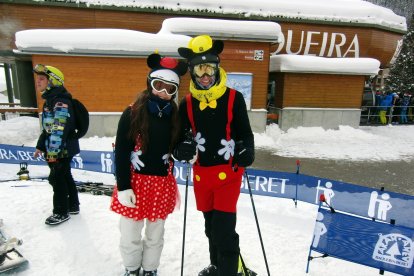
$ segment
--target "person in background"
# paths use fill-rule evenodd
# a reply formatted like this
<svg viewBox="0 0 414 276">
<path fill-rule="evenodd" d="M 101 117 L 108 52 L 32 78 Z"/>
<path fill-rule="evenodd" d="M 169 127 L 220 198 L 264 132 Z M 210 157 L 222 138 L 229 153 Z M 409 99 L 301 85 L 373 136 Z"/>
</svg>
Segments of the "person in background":
<svg viewBox="0 0 414 276">
<path fill-rule="evenodd" d="M 408 118 L 409 122 L 413 122 L 414 121 L 413 117 L 414 101 L 414 96 L 413 98 L 412 93 L 409 93 L 410 96 L 411 94 L 410 104 L 409 102 L 408 111 Z"/>
<path fill-rule="evenodd" d="M 70 214 L 74 215 L 79 213 L 79 200 L 75 182 L 72 176 L 70 163 L 73 157 L 80 152 L 79 141 L 73 134 L 75 133 L 75 121 L 71 95 L 64 86 L 64 75 L 58 68 L 47 65 L 37 64 L 34 68 L 36 90 L 41 93 L 41 97 L 45 100 L 42 110 L 42 131 L 37 143 L 34 155 L 35 159 L 43 153 L 50 169 L 49 182 L 53 188 L 53 214 L 46 219 L 45 223 L 49 225 L 56 225 L 66 221 L 70 218 Z"/>
<path fill-rule="evenodd" d="M 380 90 L 378 89 L 376 89 L 375 98 L 375 112 L 374 114 L 376 115 L 374 120 L 375 121 L 373 122 L 378 124 L 380 122 L 379 115 L 380 117 L 381 106 L 380 106 L 382 99 L 383 96 Z"/>
<path fill-rule="evenodd" d="M 147 77 L 147 89 L 139 94 L 136 101 L 125 109 L 119 121 L 117 132 L 115 148 L 115 163 L 117 184 L 112 197 L 111 210 L 121 215 L 120 220 L 120 229 L 121 237 L 119 246 L 123 263 L 126 269 L 125 275 L 139 275 L 142 267 L 144 276 L 153 276 L 157 274 L 164 242 L 164 227 L 167 216 L 172 213 L 179 202 L 179 195 L 176 181 L 172 171 L 174 166 L 171 153 L 178 139 L 178 109 L 174 99 L 177 94 L 180 82 L 180 76 L 185 74 L 187 70 L 187 64 L 168 57 L 163 57 L 158 54 L 150 54 L 147 59 L 147 63 L 151 70 Z M 145 226 L 144 237 L 141 232 Z"/>
<path fill-rule="evenodd" d="M 187 60 L 191 77 L 190 92 L 181 102 L 179 107 L 181 122 L 181 142 L 174 152 L 174 156 L 177 160 L 189 162 L 195 161 L 193 168 L 193 180 L 197 209 L 203 213 L 205 221 L 205 233 L 209 241 L 210 264 L 197 275 L 203 276 L 208 275 L 231 276 L 237 275 L 240 251 L 239 246 L 239 237 L 236 231 L 236 207 L 239 196 L 244 167 L 250 166 L 254 160 L 254 138 L 249 121 L 245 102 L 242 93 L 226 86 L 227 75 L 225 71 L 220 65 L 219 54 L 223 51 L 224 43 L 218 40 L 214 41 L 208 35 L 203 35 L 193 38 L 189 43 L 188 48 L 183 47 L 178 49 L 179 54 Z"/>
<path fill-rule="evenodd" d="M 395 92 L 393 93 L 384 93 L 380 104 L 380 114 L 379 112 L 380 117 L 380 121 L 383 125 L 387 124 L 387 119 L 386 117 L 388 112 L 389 118 L 388 123 L 391 123 L 392 121 L 393 108 L 395 103 L 398 98 L 398 96 Z"/>
<path fill-rule="evenodd" d="M 408 111 L 408 107 L 411 101 L 411 95 L 407 92 L 405 92 L 403 96 L 401 98 L 401 105 L 400 110 L 401 108 L 400 117 L 400 122 L 401 124 L 405 124 L 408 123 L 407 112 Z"/>
</svg>

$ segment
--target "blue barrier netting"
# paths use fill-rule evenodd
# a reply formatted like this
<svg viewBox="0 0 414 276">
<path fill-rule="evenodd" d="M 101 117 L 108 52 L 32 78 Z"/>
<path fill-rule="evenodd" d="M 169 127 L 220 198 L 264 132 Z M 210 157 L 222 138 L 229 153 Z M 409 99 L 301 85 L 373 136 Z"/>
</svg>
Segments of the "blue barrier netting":
<svg viewBox="0 0 414 276">
<path fill-rule="evenodd" d="M 392 219 L 396 221 L 396 225 L 414 228 L 414 217 L 411 212 L 414 208 L 414 196 L 379 190 L 333 180 L 300 174 L 249 169 L 247 171 L 253 194 L 275 197 L 287 198 L 319 205 L 319 195 L 324 193 L 327 203 L 331 205 L 337 210 L 381 221 L 388 222 Z M 114 159 L 113 152 L 103 151 L 88 151 L 84 150 L 72 159 L 72 168 L 105 173 L 114 173 Z M 33 165 L 47 165 L 43 157 L 33 158 L 34 147 L 15 146 L 0 144 L 0 163 L 10 163 L 17 164 L 24 162 Z M 186 174 L 186 165 L 176 161 L 174 170 L 174 174 L 179 184 L 185 184 Z M 244 179 L 241 187 L 242 193 L 248 193 L 248 187 Z"/>
<path fill-rule="evenodd" d="M 413 261 L 414 257 L 414 229 L 371 220 L 337 212 L 333 212 L 319 207 L 310 251 L 314 251 L 341 259 L 395 273 L 403 275 L 414 275 Z M 310 259 L 309 257 L 307 271 L 308 271 Z"/>
</svg>

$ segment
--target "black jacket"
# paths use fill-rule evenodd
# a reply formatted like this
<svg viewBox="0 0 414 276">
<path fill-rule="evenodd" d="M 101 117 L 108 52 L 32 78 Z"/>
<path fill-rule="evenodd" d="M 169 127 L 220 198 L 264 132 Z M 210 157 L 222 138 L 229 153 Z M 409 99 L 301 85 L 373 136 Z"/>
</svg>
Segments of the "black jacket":
<svg viewBox="0 0 414 276">
<path fill-rule="evenodd" d="M 201 133 L 201 137 L 205 139 L 204 147 L 205 151 L 198 150 L 198 161 L 201 166 L 211 166 L 229 163 L 218 152 L 223 146 L 220 141 L 226 138 L 226 127 L 228 115 L 227 114 L 230 88 L 227 88 L 226 92 L 217 101 L 217 107 L 213 109 L 208 107 L 201 111 L 199 107 L 199 101 L 192 97 L 192 103 L 193 115 L 196 131 Z M 239 141 L 243 141 L 244 146 L 250 150 L 254 155 L 254 136 L 250 124 L 244 99 L 242 93 L 236 91 L 235 97 L 232 110 L 233 114 L 233 119 L 230 125 L 230 136 L 235 142 Z M 187 101 L 184 97 L 179 106 L 180 119 L 182 124 L 181 140 L 185 140 L 185 132 L 191 130 L 191 125 L 187 113 Z"/>
</svg>

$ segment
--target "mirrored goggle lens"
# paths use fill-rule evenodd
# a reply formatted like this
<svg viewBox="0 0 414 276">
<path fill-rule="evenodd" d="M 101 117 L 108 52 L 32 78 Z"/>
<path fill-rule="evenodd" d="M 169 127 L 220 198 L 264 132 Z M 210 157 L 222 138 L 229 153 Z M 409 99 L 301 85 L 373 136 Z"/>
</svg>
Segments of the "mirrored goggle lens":
<svg viewBox="0 0 414 276">
<path fill-rule="evenodd" d="M 48 74 L 49 72 L 50 71 L 46 68 L 47 67 L 41 64 L 37 64 L 33 70 L 33 71 L 37 73 L 41 73 Z"/>
<path fill-rule="evenodd" d="M 178 89 L 177 85 L 173 83 L 166 82 L 162 80 L 158 79 L 153 79 L 151 82 L 151 87 L 159 93 L 164 92 L 169 95 L 171 96 L 177 93 Z"/>
<path fill-rule="evenodd" d="M 206 74 L 211 77 L 212 76 L 214 76 L 217 70 L 217 64 L 213 63 L 205 63 L 201 64 L 195 65 L 193 71 L 194 73 L 197 77 L 201 77 Z"/>
</svg>

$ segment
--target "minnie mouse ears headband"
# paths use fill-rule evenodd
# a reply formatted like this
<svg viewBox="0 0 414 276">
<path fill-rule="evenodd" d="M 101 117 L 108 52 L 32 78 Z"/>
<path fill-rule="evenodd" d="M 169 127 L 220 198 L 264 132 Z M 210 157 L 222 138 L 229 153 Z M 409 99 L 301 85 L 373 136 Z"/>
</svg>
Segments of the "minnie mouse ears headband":
<svg viewBox="0 0 414 276">
<path fill-rule="evenodd" d="M 149 55 L 147 59 L 147 63 L 148 67 L 152 69 L 152 71 L 164 69 L 168 69 L 174 72 L 179 76 L 182 76 L 187 72 L 188 66 L 185 62 L 169 57 L 163 57 L 156 53 L 152 53 L 154 54 Z"/>
<path fill-rule="evenodd" d="M 178 48 L 178 53 L 183 57 L 187 59 L 191 66 L 202 63 L 210 63 L 208 62 L 219 63 L 220 61 L 219 54 L 223 51 L 224 45 L 223 41 L 219 40 L 213 41 L 211 37 L 207 35 L 201 35 L 191 39 L 188 45 L 188 48 L 182 47 Z"/>
</svg>

